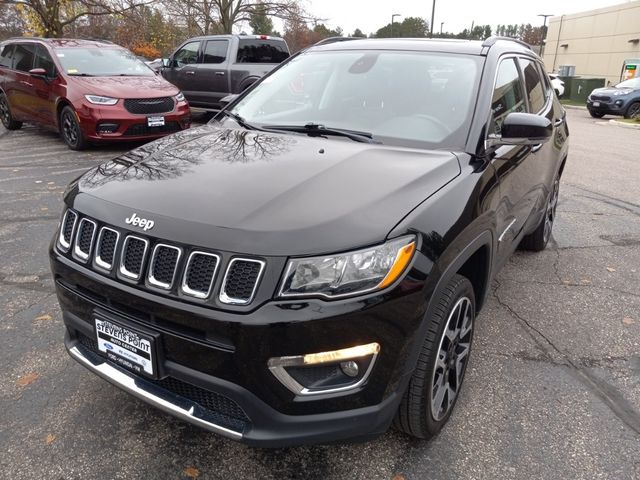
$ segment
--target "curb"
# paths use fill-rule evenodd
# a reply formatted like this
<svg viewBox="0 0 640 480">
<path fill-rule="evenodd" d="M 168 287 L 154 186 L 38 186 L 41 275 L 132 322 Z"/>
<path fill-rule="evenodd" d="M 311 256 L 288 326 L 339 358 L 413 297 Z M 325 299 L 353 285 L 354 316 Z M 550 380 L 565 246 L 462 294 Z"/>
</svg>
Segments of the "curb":
<svg viewBox="0 0 640 480">
<path fill-rule="evenodd" d="M 631 124 L 611 119 L 609 122 L 611 124 L 625 128 L 636 129 L 640 129 L 640 124 Z"/>
<path fill-rule="evenodd" d="M 587 110 L 587 107 L 585 106 L 578 106 L 574 105 L 562 104 L 562 106 L 566 109 L 586 110 Z"/>
</svg>

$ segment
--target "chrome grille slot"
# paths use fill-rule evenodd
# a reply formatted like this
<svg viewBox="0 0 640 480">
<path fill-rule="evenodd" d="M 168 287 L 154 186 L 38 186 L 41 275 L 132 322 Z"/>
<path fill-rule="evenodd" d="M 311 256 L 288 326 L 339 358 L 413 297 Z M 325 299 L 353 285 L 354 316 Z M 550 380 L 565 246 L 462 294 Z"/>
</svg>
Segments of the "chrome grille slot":
<svg viewBox="0 0 640 480">
<path fill-rule="evenodd" d="M 266 263 L 260 260 L 241 258 L 234 258 L 228 265 L 224 280 L 219 297 L 221 302 L 228 304 L 244 305 L 248 304 L 252 301 L 258 286 L 265 264 Z"/>
<path fill-rule="evenodd" d="M 70 248 L 77 219 L 77 214 L 73 211 L 68 209 L 65 213 L 61 225 L 58 241 L 59 246 L 66 252 Z"/>
<path fill-rule="evenodd" d="M 98 236 L 95 257 L 95 261 L 96 265 L 106 270 L 110 271 L 113 267 L 116 249 L 119 237 L 119 232 L 107 227 L 102 227 Z"/>
<path fill-rule="evenodd" d="M 148 241 L 144 239 L 134 236 L 129 236 L 125 238 L 122 250 L 120 265 L 120 273 L 124 276 L 130 279 L 137 280 L 141 277 L 144 262 L 148 246 Z"/>
<path fill-rule="evenodd" d="M 165 289 L 170 289 L 173 283 L 179 259 L 181 255 L 181 250 L 177 247 L 164 244 L 157 244 L 154 248 L 151 259 L 148 278 L 149 283 L 154 286 Z"/>
<path fill-rule="evenodd" d="M 75 240 L 73 255 L 83 262 L 86 262 L 90 255 L 96 231 L 96 223 L 84 217 L 79 223 Z"/>
<path fill-rule="evenodd" d="M 214 254 L 203 252 L 195 251 L 190 254 L 188 259 L 182 284 L 182 291 L 187 294 L 199 298 L 205 298 L 210 295 L 217 269 L 220 262 L 219 256 Z"/>
</svg>

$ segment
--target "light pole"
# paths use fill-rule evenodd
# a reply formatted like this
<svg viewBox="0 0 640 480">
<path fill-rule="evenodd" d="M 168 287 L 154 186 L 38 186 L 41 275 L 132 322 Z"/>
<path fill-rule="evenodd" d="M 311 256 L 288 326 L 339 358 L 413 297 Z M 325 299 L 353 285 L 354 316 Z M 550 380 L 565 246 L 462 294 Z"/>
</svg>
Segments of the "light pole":
<svg viewBox="0 0 640 480">
<path fill-rule="evenodd" d="M 433 0 L 432 11 L 431 21 L 430 26 L 430 36 L 432 39 L 433 35 L 433 27 L 435 15 L 436 0 Z"/>
<path fill-rule="evenodd" d="M 539 14 L 536 16 L 539 16 L 543 17 L 544 21 L 543 22 L 543 29 L 542 31 L 543 37 L 541 41 L 541 49 L 540 54 L 541 58 L 543 56 L 546 36 L 547 31 L 546 26 L 547 18 L 554 15 L 548 14 Z"/>
<path fill-rule="evenodd" d="M 393 34 L 393 32 L 394 18 L 397 17 L 401 16 L 401 14 L 392 14 L 391 19 L 391 37 L 395 36 Z"/>
<path fill-rule="evenodd" d="M 441 22 L 440 31 L 440 36 L 442 36 L 443 32 L 443 26 L 445 22 Z"/>
</svg>

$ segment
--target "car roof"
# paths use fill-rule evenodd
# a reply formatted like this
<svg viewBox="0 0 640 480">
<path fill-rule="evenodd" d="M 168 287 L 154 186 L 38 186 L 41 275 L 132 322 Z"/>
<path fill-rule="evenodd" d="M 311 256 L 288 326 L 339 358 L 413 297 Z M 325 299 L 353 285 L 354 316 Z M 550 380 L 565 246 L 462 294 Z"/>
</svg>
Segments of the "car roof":
<svg viewBox="0 0 640 480">
<path fill-rule="evenodd" d="M 486 55 L 490 49 L 497 49 L 503 51 L 525 53 L 536 56 L 527 44 L 518 40 L 499 37 L 491 37 L 483 41 L 477 40 L 447 39 L 412 38 L 381 38 L 353 39 L 336 37 L 327 41 L 322 41 L 309 48 L 315 51 L 366 50 L 391 50 L 422 51 L 476 55 Z"/>
<path fill-rule="evenodd" d="M 226 39 L 237 38 L 241 39 L 268 40 L 274 40 L 285 41 L 282 37 L 277 36 L 263 35 L 257 35 L 235 34 L 220 34 L 218 35 L 206 35 L 189 38 L 187 41 L 203 40 L 210 39 Z"/>
<path fill-rule="evenodd" d="M 87 48 L 102 48 L 106 47 L 115 48 L 124 48 L 107 40 L 95 39 L 56 38 L 24 37 L 15 37 L 7 40 L 7 43 L 20 43 L 25 42 L 44 43 L 49 45 L 54 48 L 84 47 Z"/>
</svg>

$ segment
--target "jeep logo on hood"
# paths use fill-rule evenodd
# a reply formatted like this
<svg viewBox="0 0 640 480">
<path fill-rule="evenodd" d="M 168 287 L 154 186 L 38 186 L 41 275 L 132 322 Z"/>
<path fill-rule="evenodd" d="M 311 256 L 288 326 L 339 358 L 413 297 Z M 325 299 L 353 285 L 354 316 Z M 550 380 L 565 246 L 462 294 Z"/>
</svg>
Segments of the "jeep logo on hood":
<svg viewBox="0 0 640 480">
<path fill-rule="evenodd" d="M 154 226 L 155 222 L 153 220 L 145 219 L 140 217 L 134 212 L 130 217 L 125 219 L 126 223 L 133 226 L 140 227 L 145 231 L 151 230 Z"/>
</svg>

